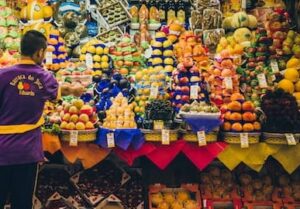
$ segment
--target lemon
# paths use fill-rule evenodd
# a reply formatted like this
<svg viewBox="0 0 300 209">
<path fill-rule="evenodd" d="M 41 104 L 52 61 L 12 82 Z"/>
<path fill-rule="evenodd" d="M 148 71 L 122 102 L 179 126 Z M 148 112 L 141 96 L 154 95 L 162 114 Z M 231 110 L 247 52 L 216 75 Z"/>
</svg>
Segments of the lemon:
<svg viewBox="0 0 300 209">
<path fill-rule="evenodd" d="M 96 50 L 96 54 L 98 55 L 102 55 L 104 51 L 102 47 L 97 47 Z"/>
<path fill-rule="evenodd" d="M 90 46 L 87 48 L 87 52 L 92 53 L 90 54 L 94 54 L 96 52 L 96 48 L 94 46 Z"/>
<path fill-rule="evenodd" d="M 107 69 L 109 67 L 109 63 L 107 62 L 101 62 L 101 68 L 103 69 Z"/>
<path fill-rule="evenodd" d="M 287 68 L 294 68 L 299 69 L 300 67 L 300 59 L 295 58 L 291 58 L 290 61 L 289 59 L 286 65 Z"/>
<path fill-rule="evenodd" d="M 101 61 L 101 57 L 98 55 L 94 55 L 93 57 L 93 61 L 96 62 L 100 62 Z"/>
<path fill-rule="evenodd" d="M 85 55 L 81 54 L 79 58 L 81 62 L 82 61 L 85 61 Z"/>
<path fill-rule="evenodd" d="M 109 57 L 107 55 L 103 55 L 101 59 L 102 62 L 108 62 L 109 61 Z"/>
<path fill-rule="evenodd" d="M 299 101 L 300 99 L 300 92 L 297 92 L 292 95 L 297 99 L 295 100 Z"/>
<path fill-rule="evenodd" d="M 296 92 L 300 92 L 300 81 L 298 81 L 295 85 L 295 90 Z"/>
<path fill-rule="evenodd" d="M 96 62 L 95 62 L 93 66 L 93 68 L 97 69 L 101 68 L 101 67 L 100 63 Z"/>
<path fill-rule="evenodd" d="M 105 47 L 103 51 L 103 54 L 108 54 L 109 52 L 109 48 Z"/>
<path fill-rule="evenodd" d="M 299 79 L 299 74 L 296 68 L 290 68 L 286 69 L 286 70 L 284 75 L 285 79 L 289 80 L 293 82 L 297 82 Z"/>
<path fill-rule="evenodd" d="M 284 90 L 284 91 L 292 94 L 294 91 L 294 86 L 293 84 L 290 80 L 284 79 L 282 80 L 278 83 L 278 88 L 280 88 Z"/>
</svg>

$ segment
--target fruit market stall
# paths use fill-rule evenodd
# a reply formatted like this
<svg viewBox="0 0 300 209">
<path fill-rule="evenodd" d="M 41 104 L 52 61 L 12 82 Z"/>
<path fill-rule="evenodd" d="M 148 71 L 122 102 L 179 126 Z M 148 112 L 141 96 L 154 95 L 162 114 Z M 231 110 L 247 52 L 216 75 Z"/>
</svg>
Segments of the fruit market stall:
<svg viewBox="0 0 300 209">
<path fill-rule="evenodd" d="M 41 1 L 31 0 L 26 2 L 0 1 L 0 67 L 7 67 L 19 61 L 19 39 L 27 30 L 38 30 L 46 36 L 48 44 L 43 67 L 55 76 L 61 87 L 62 99 L 55 103 L 47 102 L 44 109 L 43 144 L 48 162 L 41 168 L 34 208 L 106 208 L 110 205 L 115 208 L 138 209 L 144 208 L 157 209 L 194 209 L 219 207 L 234 208 L 250 207 L 298 208 L 300 204 L 299 174 L 300 132 L 300 34 L 297 28 L 298 14 L 291 2 L 278 0 L 244 1 L 169 0 L 165 1 L 150 0 L 146 1 L 107 0 L 87 1 Z M 27 83 L 17 83 L 19 89 L 27 89 Z"/>
</svg>

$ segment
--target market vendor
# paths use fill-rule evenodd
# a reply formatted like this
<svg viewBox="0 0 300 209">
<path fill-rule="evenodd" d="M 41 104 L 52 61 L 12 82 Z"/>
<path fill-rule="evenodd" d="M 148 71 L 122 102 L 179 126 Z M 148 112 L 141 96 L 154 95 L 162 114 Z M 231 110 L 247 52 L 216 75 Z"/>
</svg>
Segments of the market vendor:
<svg viewBox="0 0 300 209">
<path fill-rule="evenodd" d="M 21 59 L 19 64 L 4 69 L 0 69 L 0 209 L 3 209 L 9 195 L 12 209 L 32 209 L 32 201 L 37 175 L 38 163 L 44 159 L 42 147 L 42 135 L 40 127 L 44 122 L 42 114 L 44 105 L 47 100 L 55 100 L 59 95 L 59 89 L 57 81 L 52 74 L 46 71 L 41 67 L 47 46 L 47 39 L 42 33 L 35 31 L 29 31 L 22 37 L 21 44 Z"/>
</svg>

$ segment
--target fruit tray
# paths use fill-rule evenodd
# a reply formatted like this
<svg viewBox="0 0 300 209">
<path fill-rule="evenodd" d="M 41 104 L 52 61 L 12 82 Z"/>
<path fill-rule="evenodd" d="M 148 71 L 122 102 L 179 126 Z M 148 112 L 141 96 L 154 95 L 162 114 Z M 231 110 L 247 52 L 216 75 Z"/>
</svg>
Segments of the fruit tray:
<svg viewBox="0 0 300 209">
<path fill-rule="evenodd" d="M 91 142 L 96 140 L 96 134 L 98 130 L 99 129 L 92 129 L 90 130 L 82 130 L 78 131 L 74 130 L 75 131 L 67 130 L 63 130 L 62 129 L 60 139 L 63 141 L 67 141 L 68 143 L 71 139 L 71 135 L 73 131 L 76 138 L 76 134 L 77 136 L 77 141 L 80 142 Z"/>
<path fill-rule="evenodd" d="M 106 31 L 103 32 L 99 34 L 96 38 L 99 40 L 107 43 L 107 42 L 111 43 L 120 41 L 123 35 L 123 34 L 120 28 L 118 27 L 114 27 L 113 29 Z"/>
<path fill-rule="evenodd" d="M 141 130 L 145 137 L 145 141 L 156 142 L 161 142 L 162 140 L 162 131 L 160 130 L 151 130 L 141 129 Z M 170 142 L 177 141 L 178 137 L 178 130 L 170 130 L 169 140 Z"/>
<path fill-rule="evenodd" d="M 241 137 L 242 131 L 241 133 L 233 132 L 223 132 L 224 140 L 225 142 L 233 144 L 241 144 Z M 257 132 L 248 133 L 248 143 L 250 144 L 254 144 L 259 143 L 261 134 Z"/>
<path fill-rule="evenodd" d="M 168 206 L 172 206 L 172 208 L 191 208 L 200 209 L 201 207 L 201 200 L 200 196 L 199 185 L 197 184 L 184 184 L 179 188 L 169 188 L 164 185 L 158 184 L 155 185 L 151 185 L 149 188 L 149 209 L 167 208 L 171 208 L 171 207 Z"/>
<path fill-rule="evenodd" d="M 182 137 L 185 141 L 192 142 L 198 142 L 198 138 L 197 134 L 191 131 L 187 131 L 182 129 L 179 131 L 182 135 Z M 206 140 L 206 142 L 210 143 L 215 142 L 218 140 L 218 131 L 212 131 L 212 132 L 205 134 Z"/>
<path fill-rule="evenodd" d="M 286 134 L 276 133 L 271 133 L 263 132 L 263 135 L 264 141 L 270 144 L 286 144 L 284 145 L 288 144 L 288 140 L 287 139 Z M 297 144 L 298 142 L 299 144 L 300 134 L 293 134 L 294 138 Z"/>
<path fill-rule="evenodd" d="M 82 171 L 74 175 L 70 178 L 71 182 L 84 199 L 92 206 L 96 205 L 106 198 L 111 194 L 118 190 L 120 187 L 130 180 L 130 176 L 123 170 L 110 161 L 106 160 L 90 169 Z"/>
</svg>

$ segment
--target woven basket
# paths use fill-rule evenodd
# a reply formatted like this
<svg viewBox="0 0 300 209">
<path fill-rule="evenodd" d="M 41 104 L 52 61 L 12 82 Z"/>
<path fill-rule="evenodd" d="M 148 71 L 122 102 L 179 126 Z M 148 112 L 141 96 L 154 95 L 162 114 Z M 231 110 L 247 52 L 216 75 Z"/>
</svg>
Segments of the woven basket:
<svg viewBox="0 0 300 209">
<path fill-rule="evenodd" d="M 96 140 L 96 136 L 97 132 L 98 129 L 92 129 L 90 130 L 82 130 L 78 131 L 78 142 L 91 142 Z M 60 137 L 62 141 L 66 141 L 69 142 L 70 140 L 70 135 L 71 131 L 67 130 L 62 130 L 61 135 Z"/>
<path fill-rule="evenodd" d="M 192 142 L 198 142 L 198 138 L 197 134 L 190 131 L 183 131 L 185 130 L 181 131 L 182 133 L 183 138 L 185 141 Z M 205 134 L 206 140 L 206 142 L 210 143 L 215 142 L 217 141 L 218 137 L 218 131 L 212 131 L 212 132 Z"/>
<path fill-rule="evenodd" d="M 231 144 L 240 144 L 241 142 L 240 137 L 240 133 L 228 132 L 223 132 L 224 136 L 224 141 Z M 248 136 L 249 144 L 254 144 L 259 143 L 260 137 L 260 133 L 248 133 Z"/>
<path fill-rule="evenodd" d="M 285 134 L 277 133 L 273 133 L 263 132 L 263 137 L 265 142 L 271 144 L 279 144 L 286 145 L 288 144 Z M 297 144 L 298 142 L 299 144 L 300 134 L 294 134 L 294 136 Z"/>
<path fill-rule="evenodd" d="M 158 130 L 151 130 L 141 129 L 142 133 L 144 133 L 145 141 L 154 142 L 161 142 L 162 140 L 162 132 Z M 170 130 L 170 134 L 169 136 L 170 142 L 177 141 L 178 137 L 178 131 L 176 130 Z"/>
</svg>

